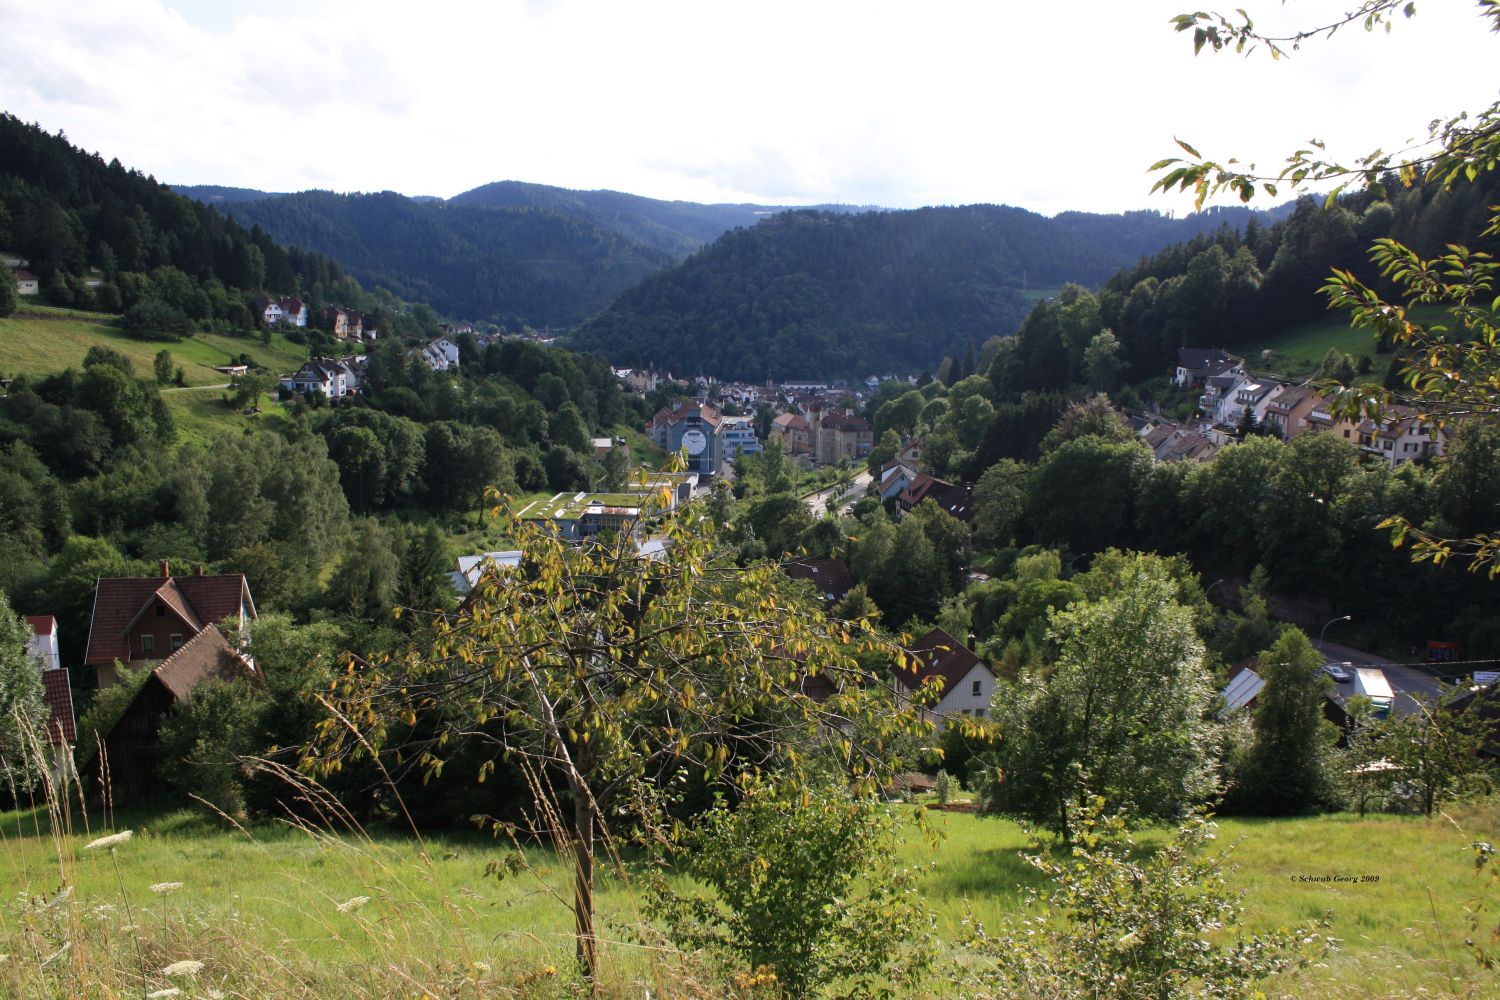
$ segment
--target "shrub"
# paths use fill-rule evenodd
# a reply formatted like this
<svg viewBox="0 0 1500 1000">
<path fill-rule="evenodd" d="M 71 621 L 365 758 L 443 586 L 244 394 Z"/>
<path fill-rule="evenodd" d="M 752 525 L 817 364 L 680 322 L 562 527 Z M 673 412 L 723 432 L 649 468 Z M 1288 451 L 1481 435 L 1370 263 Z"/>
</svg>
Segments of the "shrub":
<svg viewBox="0 0 1500 1000">
<path fill-rule="evenodd" d="M 1231 891 L 1223 857 L 1203 854 L 1215 835 L 1215 825 L 1200 813 L 1188 819 L 1156 854 L 1144 861 L 1135 859 L 1135 847 L 1122 814 L 1105 815 L 1103 798 L 1094 797 L 1070 819 L 1077 836 L 1067 858 L 1058 860 L 1040 854 L 1026 859 L 1054 882 L 1042 913 L 1021 919 L 993 938 L 976 928 L 974 946 L 991 960 L 1001 995 L 1059 998 L 1101 998 L 1230 997 L 1244 995 L 1254 982 L 1308 961 L 1335 943 L 1285 927 L 1254 935 L 1221 933 L 1236 928 L 1244 913 L 1239 894 Z M 1027 905 L 1037 907 L 1040 898 L 1032 889 Z"/>
<path fill-rule="evenodd" d="M 223 815 L 236 818 L 245 815 L 245 778 L 240 757 L 257 751 L 255 738 L 265 697 L 250 681 L 203 683 L 164 720 L 161 730 L 164 778 L 181 792 L 199 797 Z"/>
<path fill-rule="evenodd" d="M 934 790 L 938 803 L 946 805 L 951 800 L 954 790 L 954 779 L 947 771 L 940 769 L 936 775 Z"/>
<path fill-rule="evenodd" d="M 779 781 L 750 781 L 737 809 L 721 806 L 708 813 L 677 847 L 687 873 L 713 890 L 709 898 L 679 894 L 658 878 L 647 911 L 663 922 L 672 941 L 684 949 L 705 951 L 721 961 L 730 977 L 748 972 L 763 979 L 770 973 L 785 995 L 804 997 L 836 984 L 864 997 L 883 983 L 918 980 L 930 961 L 932 917 L 913 886 L 912 873 L 897 868 L 894 859 L 894 820 L 887 807 L 872 798 L 854 796 L 832 783 L 812 786 L 785 778 Z"/>
</svg>

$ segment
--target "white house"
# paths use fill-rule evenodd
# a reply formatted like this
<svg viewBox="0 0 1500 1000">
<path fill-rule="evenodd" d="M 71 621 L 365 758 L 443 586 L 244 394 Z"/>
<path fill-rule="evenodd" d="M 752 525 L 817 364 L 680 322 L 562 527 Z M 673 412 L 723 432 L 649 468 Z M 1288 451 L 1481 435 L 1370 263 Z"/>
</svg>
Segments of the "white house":
<svg viewBox="0 0 1500 1000">
<path fill-rule="evenodd" d="M 278 303 L 281 314 L 281 320 L 297 327 L 306 327 L 308 319 L 307 307 L 303 301 L 296 297 L 284 297 Z"/>
<path fill-rule="evenodd" d="M 14 273 L 17 286 L 16 291 L 19 296 L 34 296 L 40 294 L 40 287 L 38 275 L 26 270 L 16 270 Z"/>
<path fill-rule="evenodd" d="M 899 459 L 895 459 L 882 466 L 879 483 L 879 496 L 881 501 L 892 500 L 900 496 L 910 485 L 918 474 L 914 463 L 909 463 Z"/>
<path fill-rule="evenodd" d="M 519 550 L 501 550 L 472 555 L 459 556 L 456 561 L 457 570 L 449 575 L 455 591 L 461 595 L 467 595 L 487 569 L 494 569 L 502 572 L 519 567 L 522 562 L 523 553 Z"/>
<path fill-rule="evenodd" d="M 61 667 L 56 618 L 50 615 L 28 616 L 24 618 L 33 635 L 28 641 L 28 657 L 40 665 L 43 682 L 43 702 L 47 709 L 46 732 L 50 768 L 54 782 L 60 785 L 63 780 L 75 777 L 72 748 L 76 743 L 76 725 L 69 670 Z"/>
<path fill-rule="evenodd" d="M 995 688 L 995 677 L 986 664 L 962 643 L 941 629 L 933 629 L 915 641 L 910 649 L 915 661 L 914 670 L 893 665 L 898 697 L 910 700 L 923 690 L 921 714 L 934 722 L 936 732 L 940 731 L 948 721 L 963 716 L 981 719 L 987 717 Z"/>
<path fill-rule="evenodd" d="M 1445 434 L 1434 423 L 1422 419 L 1413 408 L 1401 404 L 1388 407 L 1385 422 L 1379 423 L 1367 416 L 1355 421 L 1343 419 L 1334 422 L 1332 432 L 1370 454 L 1378 455 L 1393 467 L 1430 456 L 1441 456 L 1444 452 Z"/>
<path fill-rule="evenodd" d="M 56 617 L 49 615 L 40 616 L 26 616 L 26 622 L 33 633 L 28 642 L 28 657 L 41 663 L 45 670 L 55 670 L 61 666 Z"/>
<path fill-rule="evenodd" d="M 722 416 L 724 459 L 731 461 L 743 455 L 760 453 L 763 449 L 755 433 L 752 416 Z"/>
<path fill-rule="evenodd" d="M 340 359 L 316 358 L 309 360 L 298 372 L 280 379 L 280 385 L 289 392 L 296 394 L 312 393 L 321 395 L 330 401 L 336 401 L 359 392 L 364 380 L 362 365 L 367 356 L 353 356 Z"/>
<path fill-rule="evenodd" d="M 459 365 L 459 348 L 455 342 L 446 337 L 440 337 L 426 344 L 421 351 L 421 359 L 434 371 L 445 371 Z"/>
<path fill-rule="evenodd" d="M 1178 363 L 1174 371 L 1174 382 L 1179 386 L 1204 385 L 1209 377 L 1223 374 L 1241 365 L 1240 360 L 1218 348 L 1181 348 L 1178 352 Z"/>
</svg>

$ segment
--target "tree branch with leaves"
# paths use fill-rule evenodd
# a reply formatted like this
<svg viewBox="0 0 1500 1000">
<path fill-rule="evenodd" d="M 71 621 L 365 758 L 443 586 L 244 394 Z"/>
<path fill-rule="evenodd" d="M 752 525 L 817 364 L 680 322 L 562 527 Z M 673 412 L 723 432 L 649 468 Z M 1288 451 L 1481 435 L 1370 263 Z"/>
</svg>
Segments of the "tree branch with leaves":
<svg viewBox="0 0 1500 1000">
<path fill-rule="evenodd" d="M 484 577 L 458 615 L 436 623 L 430 642 L 398 656 L 348 663 L 334 703 L 345 721 L 329 718 L 311 763 L 332 770 L 367 747 L 438 773 L 461 741 L 482 740 L 493 750 L 475 777 L 482 782 L 501 760 L 518 761 L 536 777 L 538 813 L 566 816 L 575 872 L 574 912 L 577 960 L 586 979 L 599 974 L 592 889 L 596 842 L 609 836 L 606 817 L 658 799 L 662 784 L 685 769 L 712 783 L 729 783 L 739 774 L 799 768 L 815 757 L 834 760 L 854 790 L 869 794 L 884 784 L 897 764 L 893 748 L 920 732 L 921 722 L 895 705 L 888 689 L 860 666 L 859 657 L 880 651 L 898 663 L 906 660 L 862 622 L 843 622 L 788 599 L 788 580 L 771 564 L 740 568 L 716 545 L 713 525 L 691 505 L 663 523 L 664 554 L 654 559 L 640 555 L 634 530 L 575 544 L 510 514 L 509 532 L 525 555 L 519 572 Z M 418 743 L 400 741 L 420 723 L 429 737 Z M 820 698 L 807 693 L 815 677 Z"/>
</svg>

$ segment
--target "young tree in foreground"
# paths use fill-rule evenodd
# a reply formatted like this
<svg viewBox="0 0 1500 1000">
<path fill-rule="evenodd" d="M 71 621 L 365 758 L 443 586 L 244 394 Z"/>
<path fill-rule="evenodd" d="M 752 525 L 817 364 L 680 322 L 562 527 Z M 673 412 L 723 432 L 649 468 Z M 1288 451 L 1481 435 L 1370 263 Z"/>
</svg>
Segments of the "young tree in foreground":
<svg viewBox="0 0 1500 1000">
<path fill-rule="evenodd" d="M 851 795 L 841 782 L 817 781 L 810 785 L 794 779 L 747 780 L 744 799 L 733 809 L 721 805 L 707 814 L 681 845 L 682 868 L 712 889 L 713 897 L 676 891 L 666 879 L 656 879 L 648 908 L 665 923 L 670 938 L 681 948 L 706 951 L 730 967 L 774 975 L 777 989 L 792 997 L 804 997 L 836 981 L 856 995 L 868 995 L 877 985 L 901 979 L 911 986 L 931 960 L 932 918 L 915 885 L 914 873 L 896 866 L 896 819 L 890 808 L 867 796 Z"/>
<path fill-rule="evenodd" d="M 1106 814 L 1103 800 L 1095 796 L 1075 812 L 1077 844 L 1065 861 L 1038 854 L 1026 860 L 1055 883 L 1046 901 L 1051 911 L 1019 920 L 994 937 L 977 928 L 977 951 L 993 960 L 999 995 L 1055 998 L 1059 1000 L 1148 1000 L 1171 997 L 1235 997 L 1249 995 L 1251 985 L 1283 970 L 1304 965 L 1332 943 L 1287 927 L 1246 935 L 1239 927 L 1245 912 L 1230 884 L 1231 872 L 1220 857 L 1204 854 L 1216 831 L 1201 815 L 1190 817 L 1161 849 L 1140 862 L 1122 816 Z"/>
<path fill-rule="evenodd" d="M 1270 649 L 1260 653 L 1258 671 L 1266 684 L 1255 700 L 1255 737 L 1235 799 L 1250 811 L 1268 815 L 1287 815 L 1309 811 L 1329 802 L 1332 794 L 1331 755 L 1337 733 L 1322 715 L 1323 691 L 1326 681 L 1319 668 L 1323 659 L 1301 631 L 1294 628 L 1285 631 Z"/>
<path fill-rule="evenodd" d="M 1180 816 L 1215 788 L 1213 725 L 1204 718 L 1214 695 L 1190 609 L 1178 601 L 1179 590 L 1162 561 L 1137 556 L 1109 595 L 1053 614 L 1049 637 L 1060 645 L 1057 661 L 1050 671 L 1031 669 L 995 694 L 993 716 L 1000 739 L 998 780 L 981 791 L 986 811 L 1024 816 L 1070 838 L 1069 812 L 1083 805 L 1089 790 L 1102 796 L 1109 806 L 1142 820 Z"/>
<path fill-rule="evenodd" d="M 595 838 L 608 835 L 604 817 L 652 798 L 651 786 L 682 768 L 714 780 L 759 769 L 796 768 L 816 754 L 832 755 L 860 793 L 876 790 L 896 765 L 890 746 L 919 731 L 914 716 L 896 710 L 884 686 L 872 685 L 854 657 L 881 648 L 866 624 L 840 622 L 787 601 L 785 577 L 771 564 L 740 568 L 716 550 L 712 525 L 691 507 L 666 521 L 664 555 L 643 559 L 631 534 L 605 535 L 582 545 L 570 544 L 550 531 L 514 519 L 508 528 L 524 555 L 524 570 L 501 581 L 483 578 L 458 616 L 436 624 L 430 644 L 395 657 L 350 663 L 338 696 L 343 718 L 325 721 L 316 763 L 333 770 L 364 745 L 417 755 L 430 771 L 439 771 L 457 740 L 485 740 L 493 751 L 476 777 L 482 781 L 502 757 L 521 763 L 544 798 L 537 812 L 566 817 L 575 871 L 574 911 L 577 960 L 586 978 L 597 976 L 593 895 Z M 415 729 L 419 718 L 433 737 L 420 746 L 389 747 L 390 738 Z M 814 676 L 829 697 L 815 701 L 803 689 Z"/>
</svg>

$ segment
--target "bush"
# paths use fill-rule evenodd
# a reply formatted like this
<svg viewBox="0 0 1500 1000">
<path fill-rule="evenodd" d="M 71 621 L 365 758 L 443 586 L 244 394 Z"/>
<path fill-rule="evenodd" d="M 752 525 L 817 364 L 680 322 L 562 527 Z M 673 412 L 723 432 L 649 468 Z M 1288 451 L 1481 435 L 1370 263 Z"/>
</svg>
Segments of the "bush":
<svg viewBox="0 0 1500 1000">
<path fill-rule="evenodd" d="M 164 720 L 160 733 L 163 747 L 163 775 L 169 783 L 184 794 L 197 796 L 223 815 L 238 819 L 245 814 L 245 777 L 240 757 L 258 751 L 255 740 L 266 695 L 249 681 L 203 683 Z"/>
<path fill-rule="evenodd" d="M 936 775 L 934 787 L 937 803 L 946 805 L 951 800 L 954 790 L 954 778 L 945 770 L 940 769 Z"/>
<path fill-rule="evenodd" d="M 180 310 L 158 299 L 142 298 L 125 311 L 122 321 L 123 328 L 130 335 L 139 339 L 181 339 L 190 333 L 190 324 L 186 315 Z"/>
<path fill-rule="evenodd" d="M 1204 849 L 1215 837 L 1215 825 L 1200 813 L 1187 820 L 1154 856 L 1140 862 L 1122 814 L 1105 815 L 1103 798 L 1091 797 L 1085 809 L 1072 811 L 1071 824 L 1078 834 L 1068 857 L 1059 861 L 1039 854 L 1026 860 L 1054 882 L 1047 902 L 1052 911 L 1019 920 L 994 938 L 977 928 L 973 945 L 992 961 L 1000 994 L 1056 998 L 1100 998 L 1231 997 L 1244 995 L 1252 984 L 1288 968 L 1300 966 L 1336 943 L 1285 927 L 1253 935 L 1222 933 L 1237 927 L 1244 913 L 1239 894 L 1232 892 L 1221 856 L 1205 856 Z M 1035 908 L 1040 900 L 1033 889 L 1027 904 Z"/>
<path fill-rule="evenodd" d="M 878 984 L 918 980 L 930 963 L 932 917 L 915 889 L 910 872 L 896 868 L 894 860 L 894 820 L 887 807 L 869 797 L 856 797 L 830 782 L 808 788 L 801 780 L 750 781 L 739 807 L 711 810 L 677 848 L 687 873 L 713 890 L 710 898 L 678 894 L 658 878 L 647 912 L 663 922 L 672 941 L 682 949 L 706 951 L 720 961 L 730 975 L 751 972 L 764 980 L 769 973 L 785 995 L 804 997 L 837 983 L 855 995 L 868 996 Z"/>
</svg>

